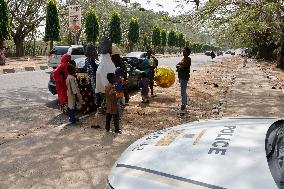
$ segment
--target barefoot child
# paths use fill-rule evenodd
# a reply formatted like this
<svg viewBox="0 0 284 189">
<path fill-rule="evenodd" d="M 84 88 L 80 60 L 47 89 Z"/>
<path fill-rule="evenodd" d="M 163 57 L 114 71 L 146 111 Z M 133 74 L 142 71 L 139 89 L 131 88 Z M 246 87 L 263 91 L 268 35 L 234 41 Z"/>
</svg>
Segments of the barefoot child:
<svg viewBox="0 0 284 189">
<path fill-rule="evenodd" d="M 111 120 L 113 117 L 114 121 L 115 133 L 121 133 L 120 129 L 119 128 L 119 117 L 117 100 L 115 88 L 114 82 L 115 80 L 115 74 L 113 73 L 108 73 L 107 75 L 107 79 L 109 83 L 105 88 L 106 102 L 106 131 L 109 132 L 110 130 L 110 126 Z"/>
<path fill-rule="evenodd" d="M 149 103 L 149 78 L 148 80 L 147 76 L 145 72 L 142 72 L 141 77 L 141 79 L 139 83 L 139 88 L 140 86 L 141 90 L 142 103 Z"/>
<path fill-rule="evenodd" d="M 70 64 L 67 67 L 68 75 L 66 81 L 67 88 L 68 104 L 68 109 L 69 121 L 72 123 L 76 123 L 78 120 L 75 115 L 75 109 L 77 103 L 77 106 L 81 106 L 83 101 L 82 102 L 82 97 L 76 81 L 76 78 L 74 77 L 76 68 L 75 67 L 74 65 Z"/>
</svg>

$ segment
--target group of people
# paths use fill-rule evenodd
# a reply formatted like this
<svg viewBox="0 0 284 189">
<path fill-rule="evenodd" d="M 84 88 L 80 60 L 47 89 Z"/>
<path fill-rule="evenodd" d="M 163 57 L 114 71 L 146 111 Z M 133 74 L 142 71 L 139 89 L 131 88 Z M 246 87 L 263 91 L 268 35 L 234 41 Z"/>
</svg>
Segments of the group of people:
<svg viewBox="0 0 284 189">
<path fill-rule="evenodd" d="M 127 82 L 127 68 L 124 62 L 120 56 L 121 52 L 117 46 L 113 45 L 110 47 L 100 47 L 101 58 L 98 65 L 98 54 L 95 46 L 91 45 L 85 46 L 85 56 L 86 54 L 85 65 L 82 69 L 87 73 L 87 81 L 83 82 L 80 79 L 79 74 L 75 75 L 77 69 L 74 61 L 71 61 L 71 56 L 67 54 L 63 54 L 60 65 L 54 70 L 54 76 L 59 102 L 63 111 L 67 112 L 71 123 L 75 123 L 79 120 L 76 116 L 75 110 L 87 106 L 86 110 L 89 111 L 98 109 L 106 114 L 106 124 L 105 128 L 109 133 L 111 121 L 113 119 L 115 133 L 121 133 L 119 124 L 122 114 L 122 110 L 125 104 L 129 102 L 129 98 Z M 143 62 L 145 70 L 142 72 L 139 84 L 141 91 L 142 103 L 149 103 L 149 93 L 151 90 L 151 96 L 155 96 L 153 91 L 154 81 L 154 72 L 158 65 L 158 61 L 152 55 L 152 53 L 149 49 Z M 190 52 L 190 48 L 185 48 L 183 52 L 184 57 L 181 62 L 178 63 L 177 70 L 181 88 L 182 105 L 180 110 L 186 110 L 187 98 L 186 90 L 190 71 L 191 59 L 189 58 Z M 104 45 L 108 46 L 110 44 L 107 40 Z M 97 128 L 98 126 L 94 124 L 93 128 Z"/>
</svg>

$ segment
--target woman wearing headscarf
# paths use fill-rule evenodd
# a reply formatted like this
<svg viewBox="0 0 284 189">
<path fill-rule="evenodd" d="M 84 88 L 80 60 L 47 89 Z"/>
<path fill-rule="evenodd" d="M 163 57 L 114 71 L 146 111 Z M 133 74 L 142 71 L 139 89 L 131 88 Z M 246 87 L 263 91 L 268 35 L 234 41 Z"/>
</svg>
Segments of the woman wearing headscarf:
<svg viewBox="0 0 284 189">
<path fill-rule="evenodd" d="M 96 109 L 95 102 L 95 76 L 97 67 L 96 62 L 97 55 L 96 48 L 92 45 L 86 45 L 85 47 L 84 45 L 85 56 L 87 57 L 85 60 L 84 67 L 82 68 L 77 68 L 77 79 L 78 87 L 79 87 L 83 102 L 84 102 L 81 107 L 80 110 L 83 114 L 89 113 L 95 110 Z"/>
<path fill-rule="evenodd" d="M 109 73 L 115 73 L 115 66 L 111 58 L 112 47 L 112 43 L 111 40 L 105 38 L 101 43 L 99 49 L 101 54 L 101 58 L 99 64 L 96 74 L 96 93 L 99 93 L 100 95 L 100 105 L 102 110 L 104 111 L 105 109 L 105 88 L 108 84 L 107 75 Z"/>
<path fill-rule="evenodd" d="M 67 92 L 66 79 L 68 75 L 67 67 L 71 60 L 71 56 L 67 54 L 64 54 L 61 59 L 61 62 L 58 67 L 54 70 L 53 75 L 54 73 L 54 78 L 56 86 L 57 94 L 58 94 L 58 98 L 61 110 L 64 112 L 68 111 L 67 110 L 67 105 L 68 101 Z"/>
</svg>

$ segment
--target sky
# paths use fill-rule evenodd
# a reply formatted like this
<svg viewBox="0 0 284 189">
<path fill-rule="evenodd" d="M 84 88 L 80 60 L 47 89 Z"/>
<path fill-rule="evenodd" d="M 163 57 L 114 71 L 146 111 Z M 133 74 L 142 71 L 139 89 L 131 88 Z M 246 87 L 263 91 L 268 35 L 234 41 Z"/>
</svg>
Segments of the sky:
<svg viewBox="0 0 284 189">
<path fill-rule="evenodd" d="M 180 7 L 178 6 L 182 0 L 130 0 L 130 3 L 138 2 L 143 8 L 148 9 L 152 9 L 155 11 L 164 11 L 168 12 L 171 16 L 181 14 L 193 9 L 196 8 L 195 3 L 191 2 L 187 4 L 186 3 L 182 3 L 184 6 L 185 7 Z M 122 0 L 116 0 L 114 1 L 122 2 Z"/>
</svg>

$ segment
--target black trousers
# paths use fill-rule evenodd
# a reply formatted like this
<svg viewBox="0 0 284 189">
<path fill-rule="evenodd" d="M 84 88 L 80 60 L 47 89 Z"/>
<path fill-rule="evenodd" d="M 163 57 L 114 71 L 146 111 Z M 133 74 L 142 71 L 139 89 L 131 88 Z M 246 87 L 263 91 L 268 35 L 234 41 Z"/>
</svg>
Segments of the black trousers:
<svg viewBox="0 0 284 189">
<path fill-rule="evenodd" d="M 119 130 L 119 114 L 118 112 L 115 114 L 106 113 L 106 130 L 109 131 L 110 131 L 110 126 L 111 120 L 113 117 L 114 121 L 115 132 L 118 132 Z"/>
</svg>

